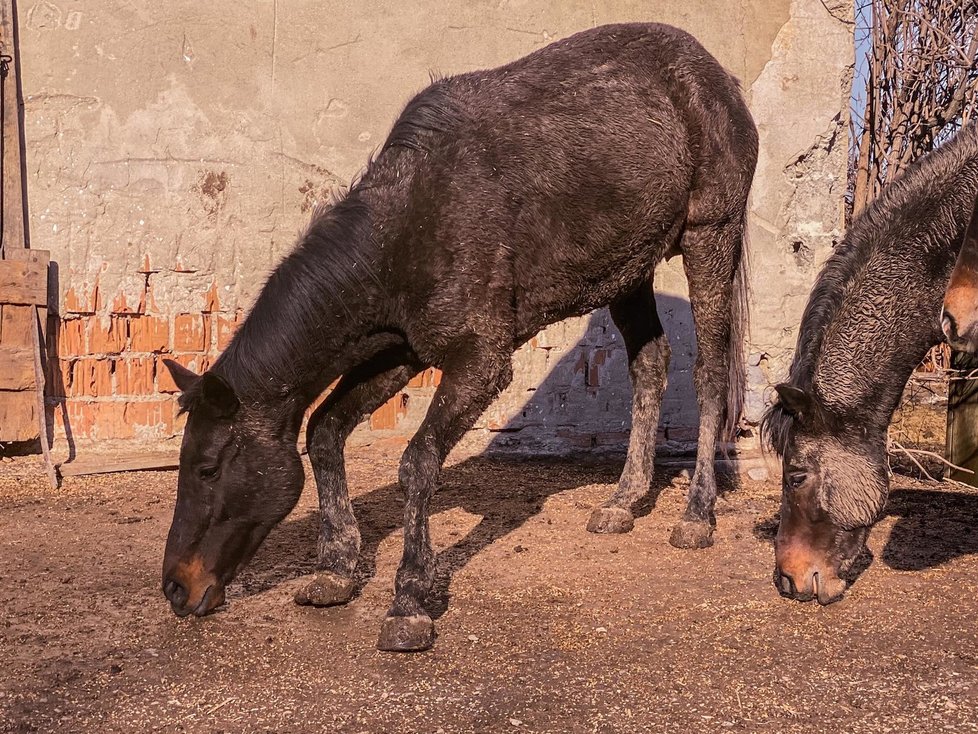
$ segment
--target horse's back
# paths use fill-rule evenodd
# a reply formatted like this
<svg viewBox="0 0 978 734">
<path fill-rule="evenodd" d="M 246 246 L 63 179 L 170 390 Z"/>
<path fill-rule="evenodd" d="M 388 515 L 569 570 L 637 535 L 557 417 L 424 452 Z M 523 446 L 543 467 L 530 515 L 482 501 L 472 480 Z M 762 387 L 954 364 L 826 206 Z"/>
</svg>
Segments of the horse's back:
<svg viewBox="0 0 978 734">
<path fill-rule="evenodd" d="M 676 242 L 687 216 L 691 191 L 715 186 L 720 195 L 705 198 L 722 203 L 716 219 L 735 215 L 743 208 L 756 154 L 756 132 L 735 80 L 691 36 L 672 27 L 653 24 L 630 24 L 594 29 L 569 37 L 505 66 L 441 79 L 411 101 L 394 127 L 383 153 L 397 157 L 410 148 L 406 177 L 412 181 L 404 229 L 411 232 L 404 243 L 413 258 L 425 257 L 427 286 L 439 290 L 437 301 L 487 303 L 492 288 L 516 305 L 517 331 L 521 339 L 549 322 L 605 304 L 643 278 Z"/>
</svg>

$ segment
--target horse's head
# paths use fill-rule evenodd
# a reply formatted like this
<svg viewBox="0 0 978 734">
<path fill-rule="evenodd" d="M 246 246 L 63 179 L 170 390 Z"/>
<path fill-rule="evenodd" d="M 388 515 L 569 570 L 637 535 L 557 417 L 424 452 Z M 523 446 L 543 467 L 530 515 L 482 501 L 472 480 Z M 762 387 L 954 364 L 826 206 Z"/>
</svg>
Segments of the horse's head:
<svg viewBox="0 0 978 734">
<path fill-rule="evenodd" d="M 241 402 L 227 381 L 211 371 L 198 375 L 169 359 L 165 362 L 182 394 L 181 405 L 188 413 L 180 457 L 176 506 L 165 549 L 162 578 L 163 591 L 177 616 L 207 614 L 224 602 L 226 584 L 251 557 L 272 528 L 291 511 L 300 496 L 304 475 L 296 446 L 294 421 L 288 417 L 258 410 Z"/>
<path fill-rule="evenodd" d="M 953 348 L 961 351 L 978 352 L 978 202 L 976 202 L 976 210 L 973 214 L 954 268 L 946 289 L 941 318 L 941 327 L 949 343 Z"/>
<path fill-rule="evenodd" d="M 791 385 L 777 385 L 779 400 L 766 422 L 782 422 L 769 433 L 782 458 L 782 496 L 780 522 L 775 544 L 776 554 L 775 584 L 783 595 L 803 601 L 815 598 L 823 605 L 841 599 L 848 583 L 843 579 L 863 549 L 869 530 L 879 517 L 885 503 L 889 487 L 885 466 L 883 437 L 857 427 L 837 425 L 806 391 Z"/>
</svg>

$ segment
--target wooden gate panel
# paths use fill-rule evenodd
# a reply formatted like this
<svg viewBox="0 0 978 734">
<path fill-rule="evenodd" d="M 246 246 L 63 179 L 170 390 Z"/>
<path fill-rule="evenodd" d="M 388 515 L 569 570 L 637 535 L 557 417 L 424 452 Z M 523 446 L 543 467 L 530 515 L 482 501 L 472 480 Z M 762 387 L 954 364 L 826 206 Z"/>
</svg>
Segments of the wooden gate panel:
<svg viewBox="0 0 978 734">
<path fill-rule="evenodd" d="M 40 429 L 34 349 L 34 332 L 38 327 L 38 318 L 43 324 L 46 317 L 48 252 L 9 248 L 5 254 L 7 259 L 0 260 L 0 442 L 7 443 L 32 441 L 39 438 Z"/>
</svg>

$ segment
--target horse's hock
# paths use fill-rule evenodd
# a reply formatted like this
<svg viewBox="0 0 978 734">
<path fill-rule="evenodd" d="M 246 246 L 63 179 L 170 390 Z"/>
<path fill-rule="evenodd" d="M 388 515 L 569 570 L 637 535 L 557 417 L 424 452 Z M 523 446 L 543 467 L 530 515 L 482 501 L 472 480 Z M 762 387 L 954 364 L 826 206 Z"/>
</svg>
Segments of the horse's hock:
<svg viewBox="0 0 978 734">
<path fill-rule="evenodd" d="M 288 250 L 316 204 L 353 177 L 383 139 L 404 103 L 428 81 L 429 69 L 445 74 L 498 65 L 589 26 L 620 21 L 662 21 L 691 31 L 741 82 L 762 137 L 751 211 L 753 318 L 749 356 L 748 419 L 759 419 L 768 386 L 784 373 L 811 283 L 842 229 L 849 88 L 853 65 L 852 2 L 665 0 L 652 6 L 616 0 L 600 5 L 535 0 L 516 6 L 471 2 L 446 11 L 419 0 L 344 8 L 310 0 L 248 7 L 225 0 L 180 6 L 107 0 L 91 7 L 46 0 L 19 7 L 31 247 L 51 252 L 53 278 L 49 387 L 58 438 L 159 442 L 180 433 L 174 386 L 162 364 L 164 356 L 200 372 L 220 353 L 273 264 Z M 623 450 L 630 424 L 630 394 L 623 343 L 605 311 L 551 326 L 516 353 L 515 381 L 470 433 L 470 444 L 504 451 Z M 657 272 L 658 303 L 670 335 L 673 356 L 659 439 L 678 448 L 695 440 L 696 404 L 692 383 L 692 326 L 681 263 L 677 258 Z M 407 436 L 417 427 L 439 378 L 435 371 L 423 373 L 359 429 L 362 435 Z"/>
</svg>

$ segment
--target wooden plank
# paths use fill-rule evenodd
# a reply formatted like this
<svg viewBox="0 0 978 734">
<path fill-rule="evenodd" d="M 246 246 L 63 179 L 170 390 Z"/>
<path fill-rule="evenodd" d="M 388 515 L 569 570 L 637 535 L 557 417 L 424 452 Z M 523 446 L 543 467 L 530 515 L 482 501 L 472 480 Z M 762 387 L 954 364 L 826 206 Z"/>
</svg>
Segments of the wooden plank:
<svg viewBox="0 0 978 734">
<path fill-rule="evenodd" d="M 47 306 L 47 266 L 46 262 L 28 260 L 24 261 L 6 259 L 0 261 L 0 303 L 5 304 Z"/>
<path fill-rule="evenodd" d="M 34 372 L 34 356 L 32 348 L 17 346 L 0 345 L 0 390 L 16 391 L 21 390 L 34 390 L 36 383 Z"/>
<path fill-rule="evenodd" d="M 34 391 L 20 391 L 16 392 L 0 391 L 0 441 L 5 443 L 29 441 L 36 440 L 39 436 L 39 423 L 36 411 L 36 397 Z"/>
<path fill-rule="evenodd" d="M 159 470 L 171 470 L 179 468 L 179 452 L 159 452 L 124 456 L 113 458 L 101 458 L 85 460 L 77 460 L 60 465 L 59 472 L 62 476 L 77 476 L 134 471 Z"/>
<path fill-rule="evenodd" d="M 23 262 L 42 263 L 46 267 L 50 260 L 50 252 L 46 250 L 28 249 L 18 249 L 9 251 L 5 255 L 5 259 L 11 260 L 15 260 Z"/>
<path fill-rule="evenodd" d="M 0 304 L 0 345 L 8 347 L 27 347 L 33 344 L 31 329 L 34 321 L 34 307 L 9 304 L 5 306 Z"/>
</svg>

